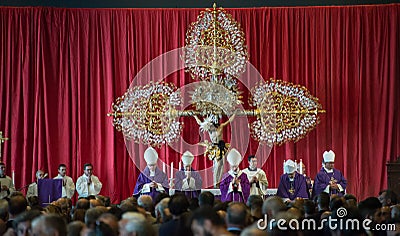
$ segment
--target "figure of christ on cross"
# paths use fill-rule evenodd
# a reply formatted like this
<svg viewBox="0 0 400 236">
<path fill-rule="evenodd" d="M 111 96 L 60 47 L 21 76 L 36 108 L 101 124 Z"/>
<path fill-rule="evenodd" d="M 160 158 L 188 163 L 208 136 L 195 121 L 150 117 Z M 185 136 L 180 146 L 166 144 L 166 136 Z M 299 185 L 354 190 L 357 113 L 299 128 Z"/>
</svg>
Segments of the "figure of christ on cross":
<svg viewBox="0 0 400 236">
<path fill-rule="evenodd" d="M 206 141 L 201 143 L 201 145 L 205 146 L 206 150 L 205 154 L 209 159 L 213 161 L 213 184 L 215 188 L 219 188 L 219 183 L 221 179 L 225 162 L 225 155 L 230 147 L 230 143 L 225 143 L 223 139 L 223 131 L 224 127 L 228 125 L 235 117 L 234 113 L 227 121 L 221 124 L 212 121 L 210 117 L 206 118 L 202 121 L 195 115 L 193 115 L 200 127 L 200 131 L 208 133 L 211 142 Z"/>
</svg>

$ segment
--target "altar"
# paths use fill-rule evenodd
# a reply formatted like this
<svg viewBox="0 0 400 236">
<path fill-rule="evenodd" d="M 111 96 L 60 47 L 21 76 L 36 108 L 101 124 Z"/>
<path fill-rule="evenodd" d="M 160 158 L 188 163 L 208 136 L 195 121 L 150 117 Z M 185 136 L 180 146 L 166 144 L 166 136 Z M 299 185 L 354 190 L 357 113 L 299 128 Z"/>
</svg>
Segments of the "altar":
<svg viewBox="0 0 400 236">
<path fill-rule="evenodd" d="M 212 193 L 215 197 L 219 198 L 221 196 L 221 192 L 220 189 L 201 189 L 201 192 L 208 191 Z M 267 197 L 276 195 L 278 189 L 276 188 L 269 188 L 271 189 L 267 189 Z M 169 195 L 171 196 L 175 194 L 175 189 L 169 189 Z"/>
</svg>

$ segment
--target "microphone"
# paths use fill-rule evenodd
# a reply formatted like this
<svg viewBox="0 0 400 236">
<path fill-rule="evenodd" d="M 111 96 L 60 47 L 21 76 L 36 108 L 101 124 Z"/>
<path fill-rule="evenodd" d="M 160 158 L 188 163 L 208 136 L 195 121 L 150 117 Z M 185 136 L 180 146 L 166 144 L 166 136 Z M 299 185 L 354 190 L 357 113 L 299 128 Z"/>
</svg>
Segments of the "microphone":
<svg viewBox="0 0 400 236">
<path fill-rule="evenodd" d="M 40 179 L 43 179 L 47 177 L 48 175 L 48 173 L 45 173 L 43 177 Z"/>
</svg>

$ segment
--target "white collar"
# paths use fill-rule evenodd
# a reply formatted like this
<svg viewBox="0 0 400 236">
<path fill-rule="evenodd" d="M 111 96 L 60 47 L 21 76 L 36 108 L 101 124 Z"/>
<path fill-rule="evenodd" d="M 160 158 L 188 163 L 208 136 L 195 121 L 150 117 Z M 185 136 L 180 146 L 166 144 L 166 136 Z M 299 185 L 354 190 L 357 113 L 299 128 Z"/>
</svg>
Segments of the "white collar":
<svg viewBox="0 0 400 236">
<path fill-rule="evenodd" d="M 231 170 L 229 170 L 228 173 L 233 177 L 239 177 L 241 174 L 242 173 L 240 169 L 238 172 L 234 172 Z"/>
<path fill-rule="evenodd" d="M 257 166 L 255 169 L 251 169 L 249 166 L 248 169 L 250 171 L 258 171 L 258 170 Z"/>
<path fill-rule="evenodd" d="M 328 170 L 325 166 L 323 167 L 327 173 L 333 173 L 334 172 L 333 168 L 330 170 Z"/>
</svg>

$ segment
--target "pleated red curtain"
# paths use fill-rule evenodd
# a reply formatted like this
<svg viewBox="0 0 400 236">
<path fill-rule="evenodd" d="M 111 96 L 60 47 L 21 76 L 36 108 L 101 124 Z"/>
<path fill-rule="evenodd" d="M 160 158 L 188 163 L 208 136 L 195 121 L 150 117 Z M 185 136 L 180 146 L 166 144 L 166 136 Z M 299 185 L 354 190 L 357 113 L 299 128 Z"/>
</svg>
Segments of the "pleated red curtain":
<svg viewBox="0 0 400 236">
<path fill-rule="evenodd" d="M 115 130 L 107 113 L 111 111 L 111 103 L 125 92 L 137 73 L 149 62 L 161 54 L 184 46 L 186 31 L 202 9 L 66 9 L 34 7 L 18 8 L 0 7 L 0 129 L 11 139 L 5 143 L 2 152 L 9 176 L 14 169 L 17 188 L 33 182 L 36 169 L 43 169 L 52 177 L 56 175 L 58 163 L 67 163 L 69 175 L 75 179 L 83 173 L 83 163 L 93 162 L 94 172 L 103 182 L 102 194 L 110 196 L 113 202 L 117 202 L 131 195 L 140 170 L 134 164 L 126 149 L 123 135 Z M 398 104 L 400 95 L 400 4 L 383 5 L 332 7 L 305 7 L 226 9 L 241 25 L 244 31 L 252 65 L 258 70 L 264 79 L 275 78 L 306 86 L 319 100 L 327 113 L 321 115 L 320 124 L 304 138 L 296 143 L 288 143 L 273 148 L 271 154 L 266 146 L 260 146 L 250 137 L 240 137 L 242 141 L 250 141 L 243 155 L 257 153 L 262 161 L 271 187 L 276 187 L 283 169 L 282 164 L 285 159 L 302 159 L 309 175 L 313 178 L 321 166 L 323 151 L 333 149 L 337 157 L 336 168 L 341 169 L 348 180 L 348 191 L 361 198 L 377 194 L 380 189 L 386 188 L 386 163 L 400 156 L 400 121 Z M 194 144 L 201 138 L 196 122 L 190 118 L 182 118 L 184 125 L 182 136 L 186 142 Z M 180 87 L 193 81 L 184 71 L 177 71 L 164 79 Z M 160 158 L 167 163 L 179 161 L 180 154 L 171 148 L 164 146 L 159 148 Z M 193 165 L 200 170 L 211 165 L 209 160 L 199 157 Z M 146 147 L 142 145 L 134 145 L 135 155 L 142 155 Z M 227 140 L 236 133 L 234 129 L 227 128 L 225 134 Z M 247 108 L 248 90 L 244 90 L 243 100 Z M 248 166 L 245 160 L 241 167 Z"/>
</svg>

